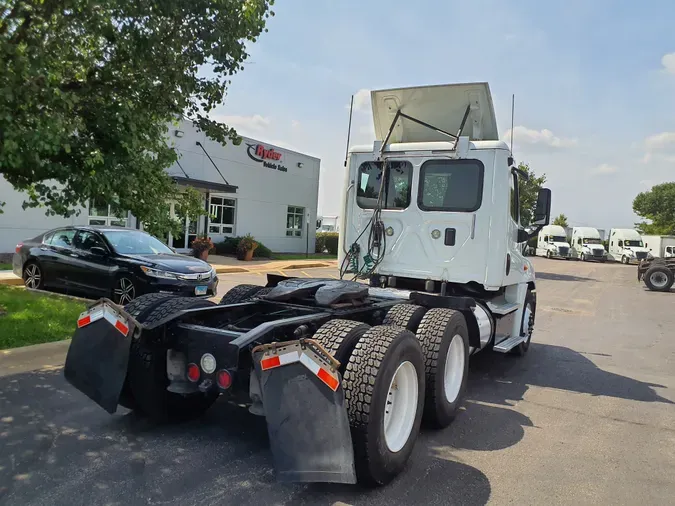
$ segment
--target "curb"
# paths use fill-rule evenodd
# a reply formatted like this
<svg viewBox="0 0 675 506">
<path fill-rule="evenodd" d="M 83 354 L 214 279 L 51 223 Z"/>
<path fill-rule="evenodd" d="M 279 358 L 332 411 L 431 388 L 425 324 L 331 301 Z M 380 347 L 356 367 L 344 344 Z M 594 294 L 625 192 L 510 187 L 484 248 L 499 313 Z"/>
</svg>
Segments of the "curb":
<svg viewBox="0 0 675 506">
<path fill-rule="evenodd" d="M 10 276 L 12 277 L 4 277 L 0 278 L 0 285 L 12 286 L 16 286 L 23 285 L 24 283 L 22 279 L 14 275 Z"/>
<path fill-rule="evenodd" d="M 34 353 L 37 349 L 43 350 L 60 351 L 67 350 L 70 343 L 71 339 L 65 339 L 67 340 L 54 341 L 46 343 L 41 343 L 20 347 L 5 349 L 0 349 L 0 357 L 18 356 L 21 355 Z"/>
</svg>

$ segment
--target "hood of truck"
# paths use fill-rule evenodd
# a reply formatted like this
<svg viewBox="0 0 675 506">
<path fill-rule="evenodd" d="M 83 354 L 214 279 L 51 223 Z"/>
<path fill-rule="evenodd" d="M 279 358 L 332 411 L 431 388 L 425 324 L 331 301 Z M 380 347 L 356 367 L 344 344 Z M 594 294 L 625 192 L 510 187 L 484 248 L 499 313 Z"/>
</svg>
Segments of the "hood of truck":
<svg viewBox="0 0 675 506">
<path fill-rule="evenodd" d="M 604 245 L 600 244 L 584 244 L 583 247 L 584 250 L 587 250 L 592 251 L 598 249 L 605 251 Z"/>
<path fill-rule="evenodd" d="M 490 90 L 487 83 L 469 83 L 403 88 L 371 91 L 371 98 L 373 117 L 376 139 L 382 141 L 386 138 L 391 125 L 398 111 L 434 127 L 456 135 L 469 107 L 469 112 L 461 136 L 469 136 L 471 140 L 499 140 L 497 125 Z M 450 141 L 450 137 L 430 128 L 400 116 L 388 141 L 388 143 Z"/>
<path fill-rule="evenodd" d="M 570 246 L 568 243 L 564 242 L 552 242 L 554 243 L 549 243 L 548 242 L 549 246 L 554 246 L 560 248 L 558 247 L 570 248 Z"/>
<path fill-rule="evenodd" d="M 645 253 L 649 253 L 649 249 L 644 247 L 640 247 L 628 246 L 623 249 L 627 251 L 632 251 L 636 253 L 641 252 Z"/>
</svg>

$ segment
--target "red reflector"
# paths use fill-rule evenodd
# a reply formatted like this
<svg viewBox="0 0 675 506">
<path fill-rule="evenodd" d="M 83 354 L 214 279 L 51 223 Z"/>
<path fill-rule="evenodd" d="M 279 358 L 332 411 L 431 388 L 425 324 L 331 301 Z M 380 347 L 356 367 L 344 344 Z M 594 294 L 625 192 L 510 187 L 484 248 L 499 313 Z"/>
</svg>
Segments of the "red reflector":
<svg viewBox="0 0 675 506">
<path fill-rule="evenodd" d="M 187 370 L 187 375 L 188 379 L 192 382 L 196 382 L 199 381 L 201 373 L 199 367 L 195 364 L 193 363 L 188 365 Z"/>
<path fill-rule="evenodd" d="M 338 386 L 338 380 L 332 376 L 324 369 L 320 368 L 317 375 L 326 385 L 334 391 L 336 391 Z"/>
<path fill-rule="evenodd" d="M 117 320 L 115 324 L 115 328 L 121 332 L 124 336 L 126 336 L 129 330 L 128 326 L 124 324 L 121 320 Z"/>
<path fill-rule="evenodd" d="M 232 382 L 232 377 L 230 373 L 226 370 L 220 370 L 217 375 L 217 382 L 219 387 L 223 389 L 227 389 L 231 386 Z"/>
<path fill-rule="evenodd" d="M 89 324 L 90 322 L 91 324 L 91 317 L 88 315 L 78 320 L 77 323 L 78 328 L 80 328 Z"/>
<path fill-rule="evenodd" d="M 272 357 L 266 358 L 261 361 L 261 370 L 265 370 L 277 367 L 281 365 L 280 359 L 279 356 L 274 356 Z"/>
<path fill-rule="evenodd" d="M 15 248 L 15 252 L 18 253 L 20 253 L 20 251 L 23 245 L 22 243 L 18 243 Z"/>
</svg>

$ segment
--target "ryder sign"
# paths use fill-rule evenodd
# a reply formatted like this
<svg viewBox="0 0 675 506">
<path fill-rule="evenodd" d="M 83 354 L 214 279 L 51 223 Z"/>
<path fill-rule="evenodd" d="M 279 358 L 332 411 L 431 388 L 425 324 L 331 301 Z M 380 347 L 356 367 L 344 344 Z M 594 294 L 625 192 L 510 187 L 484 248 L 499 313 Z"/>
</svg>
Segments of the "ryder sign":
<svg viewBox="0 0 675 506">
<path fill-rule="evenodd" d="M 287 167 L 283 166 L 281 162 L 282 154 L 272 148 L 267 148 L 261 144 L 247 144 L 247 153 L 250 159 L 263 164 L 264 167 L 283 172 L 287 172 Z M 280 163 L 273 163 L 278 162 Z"/>
</svg>

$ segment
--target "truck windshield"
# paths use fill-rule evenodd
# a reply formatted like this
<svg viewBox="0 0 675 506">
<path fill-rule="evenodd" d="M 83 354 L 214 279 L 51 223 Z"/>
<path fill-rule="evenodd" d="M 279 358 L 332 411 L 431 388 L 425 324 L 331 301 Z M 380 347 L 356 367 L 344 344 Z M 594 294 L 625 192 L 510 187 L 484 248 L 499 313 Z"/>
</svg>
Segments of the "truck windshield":
<svg viewBox="0 0 675 506">
<path fill-rule="evenodd" d="M 412 163 L 405 161 L 389 161 L 387 184 L 384 185 L 385 191 L 383 198 L 383 209 L 406 209 L 410 203 L 412 175 Z M 360 165 L 357 186 L 357 204 L 363 209 L 374 209 L 377 204 L 381 187 L 382 169 L 382 162 L 366 162 Z"/>
<path fill-rule="evenodd" d="M 641 247 L 643 246 L 643 242 L 640 240 L 625 240 L 624 242 L 624 246 L 631 247 Z"/>
<path fill-rule="evenodd" d="M 601 240 L 600 239 L 590 238 L 584 238 L 583 241 L 584 244 L 602 244 Z"/>
<path fill-rule="evenodd" d="M 567 242 L 567 240 L 565 236 L 551 236 L 550 241 L 553 242 Z"/>
</svg>

